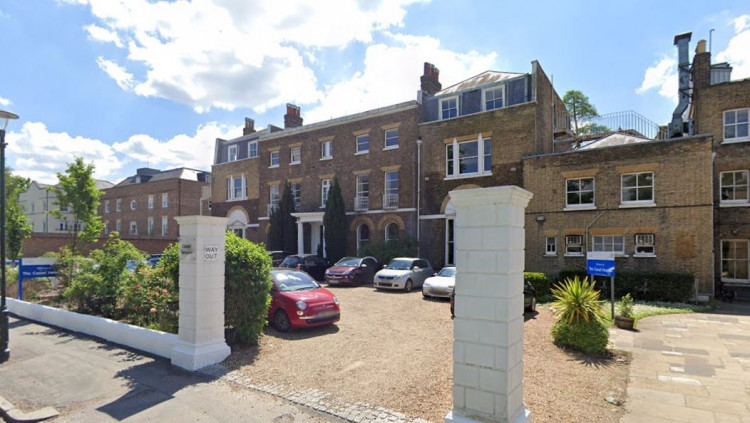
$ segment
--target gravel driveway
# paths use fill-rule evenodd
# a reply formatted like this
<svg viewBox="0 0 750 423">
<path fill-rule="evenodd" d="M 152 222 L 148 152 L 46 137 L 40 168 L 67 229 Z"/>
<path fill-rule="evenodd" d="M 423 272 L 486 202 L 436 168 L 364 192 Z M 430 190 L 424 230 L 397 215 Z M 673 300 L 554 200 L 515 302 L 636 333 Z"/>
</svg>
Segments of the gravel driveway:
<svg viewBox="0 0 750 423">
<path fill-rule="evenodd" d="M 256 347 L 235 350 L 225 365 L 237 370 L 257 384 L 274 383 L 299 389 L 312 388 L 327 392 L 347 402 L 365 402 L 435 422 L 442 422 L 452 403 L 452 344 L 453 326 L 447 301 L 423 300 L 420 292 L 409 293 L 376 291 L 371 287 L 330 287 L 341 301 L 342 319 L 336 325 L 282 334 L 268 327 Z M 563 351 L 551 343 L 550 328 L 554 320 L 549 310 L 540 308 L 539 313 L 526 314 L 525 337 L 524 398 L 535 422 L 618 422 L 623 407 L 612 406 L 603 400 L 608 395 L 624 396 L 627 374 L 627 360 L 597 359 Z"/>
</svg>

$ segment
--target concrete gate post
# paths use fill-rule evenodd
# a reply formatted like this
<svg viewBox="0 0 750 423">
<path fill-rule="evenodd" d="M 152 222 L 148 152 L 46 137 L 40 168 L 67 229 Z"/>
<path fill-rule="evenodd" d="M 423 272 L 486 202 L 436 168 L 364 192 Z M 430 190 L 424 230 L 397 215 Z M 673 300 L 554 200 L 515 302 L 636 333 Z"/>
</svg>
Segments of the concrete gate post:
<svg viewBox="0 0 750 423">
<path fill-rule="evenodd" d="M 497 187 L 450 191 L 450 200 L 455 207 L 456 261 L 457 271 L 453 358 L 453 407 L 446 417 L 445 422 L 465 423 L 476 422 L 530 423 L 531 417 L 523 402 L 523 281 L 525 236 L 524 231 L 524 210 L 532 196 L 530 192 L 514 186 Z"/>
<path fill-rule="evenodd" d="M 193 371 L 222 361 L 232 353 L 224 338 L 224 301 L 225 237 L 227 218 L 204 216 L 175 217 L 179 225 L 180 263 L 179 280 L 179 323 L 178 342 L 172 352 L 172 364 Z"/>
</svg>

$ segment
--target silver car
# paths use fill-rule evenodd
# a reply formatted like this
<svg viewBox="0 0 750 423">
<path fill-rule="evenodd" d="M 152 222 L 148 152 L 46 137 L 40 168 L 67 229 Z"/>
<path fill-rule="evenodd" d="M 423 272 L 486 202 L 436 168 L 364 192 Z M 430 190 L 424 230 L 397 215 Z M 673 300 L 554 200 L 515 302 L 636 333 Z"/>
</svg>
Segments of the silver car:
<svg viewBox="0 0 750 423">
<path fill-rule="evenodd" d="M 432 275 L 434 271 L 428 260 L 416 258 L 408 258 L 403 257 L 392 259 L 388 265 L 377 273 L 374 278 L 373 284 L 376 289 L 397 289 L 409 292 L 414 288 L 422 286 L 426 278 Z"/>
</svg>

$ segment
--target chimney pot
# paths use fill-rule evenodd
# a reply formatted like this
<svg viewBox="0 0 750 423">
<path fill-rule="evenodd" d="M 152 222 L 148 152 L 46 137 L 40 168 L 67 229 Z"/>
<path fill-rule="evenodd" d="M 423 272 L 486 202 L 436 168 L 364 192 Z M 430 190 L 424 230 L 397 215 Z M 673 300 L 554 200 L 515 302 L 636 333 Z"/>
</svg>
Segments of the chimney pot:
<svg viewBox="0 0 750 423">
<path fill-rule="evenodd" d="M 424 62 L 424 71 L 422 77 L 420 78 L 421 86 L 421 90 L 429 95 L 432 95 L 440 91 L 442 87 L 439 81 L 439 69 L 429 62 Z"/>
<path fill-rule="evenodd" d="M 254 120 L 250 118 L 246 117 L 245 120 L 245 125 L 243 129 L 243 135 L 247 135 L 251 134 L 255 132 L 254 125 Z"/>
<path fill-rule="evenodd" d="M 303 119 L 301 118 L 300 107 L 290 103 L 286 103 L 286 113 L 284 117 L 284 128 L 289 128 L 298 127 L 303 125 Z"/>
<path fill-rule="evenodd" d="M 706 53 L 706 40 L 701 40 L 699 41 L 698 41 L 695 52 L 696 52 L 696 54 Z"/>
</svg>

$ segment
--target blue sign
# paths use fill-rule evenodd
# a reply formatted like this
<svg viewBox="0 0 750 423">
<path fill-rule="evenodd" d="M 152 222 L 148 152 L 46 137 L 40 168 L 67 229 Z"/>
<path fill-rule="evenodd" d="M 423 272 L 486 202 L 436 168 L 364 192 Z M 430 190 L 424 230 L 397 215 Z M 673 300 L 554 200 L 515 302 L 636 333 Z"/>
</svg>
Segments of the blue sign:
<svg viewBox="0 0 750 423">
<path fill-rule="evenodd" d="M 587 255 L 587 274 L 595 276 L 602 276 L 615 277 L 615 267 L 614 252 L 589 252 Z"/>
<path fill-rule="evenodd" d="M 57 273 L 54 265 L 24 265 L 20 267 L 20 277 L 24 279 L 38 278 L 43 277 L 56 277 Z"/>
</svg>

